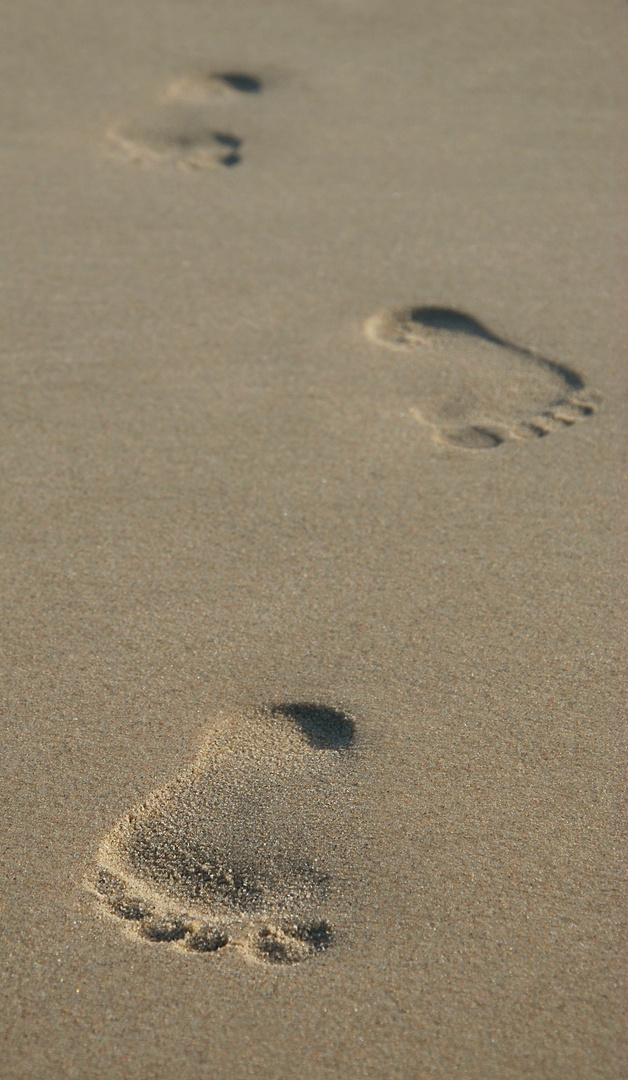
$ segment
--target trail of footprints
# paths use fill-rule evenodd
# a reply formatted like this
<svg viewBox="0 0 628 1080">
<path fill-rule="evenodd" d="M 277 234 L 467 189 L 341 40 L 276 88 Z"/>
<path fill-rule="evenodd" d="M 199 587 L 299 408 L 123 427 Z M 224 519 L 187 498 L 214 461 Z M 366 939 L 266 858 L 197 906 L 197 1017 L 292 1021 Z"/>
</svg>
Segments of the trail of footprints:
<svg viewBox="0 0 628 1080">
<path fill-rule="evenodd" d="M 569 427 L 594 414 L 600 402 L 600 395 L 587 387 L 580 375 L 570 368 L 498 336 L 473 317 L 450 308 L 427 306 L 384 310 L 367 320 L 364 331 L 371 341 L 390 350 L 406 353 L 412 357 L 419 390 L 417 404 L 409 407 L 410 414 L 427 429 L 435 442 L 469 450 L 494 449 L 509 440 L 520 441 L 542 437 Z"/>
<path fill-rule="evenodd" d="M 417 404 L 409 406 L 410 415 L 428 430 L 434 442 L 473 451 L 493 449 L 507 442 L 538 438 L 594 415 L 601 399 L 574 370 L 505 339 L 468 314 L 444 307 L 420 306 L 385 310 L 369 318 L 364 326 L 368 339 L 389 350 L 413 354 L 420 386 Z M 185 169 L 232 167 L 241 162 L 242 138 L 212 122 L 216 112 L 264 90 L 260 78 L 239 71 L 216 74 L 182 77 L 170 82 L 158 101 L 141 115 L 112 126 L 108 131 L 109 145 L 127 158 L 141 163 L 173 164 Z"/>
<path fill-rule="evenodd" d="M 86 882 L 105 914 L 136 938 L 202 956 L 231 949 L 268 964 L 292 964 L 321 954 L 333 944 L 335 933 L 327 912 L 342 875 L 343 821 L 334 835 L 321 832 L 322 806 L 346 807 L 347 781 L 354 752 L 355 721 L 339 710 L 314 703 L 288 703 L 223 716 L 212 729 L 194 762 L 120 821 L 99 846 L 96 866 Z M 425 306 L 385 310 L 366 320 L 365 336 L 380 349 L 407 354 L 419 392 L 409 411 L 437 443 L 472 451 L 493 449 L 506 442 L 539 438 L 574 425 L 596 413 L 600 398 L 574 370 L 499 336 L 470 315 L 445 307 Z M 144 114 L 110 128 L 110 144 L 129 159 L 144 163 L 171 163 L 185 168 L 232 167 L 240 162 L 242 139 L 211 122 L 217 107 L 262 91 L 261 81 L 247 74 L 227 73 L 202 78 L 184 77 L 170 84 L 160 100 Z"/>
<path fill-rule="evenodd" d="M 311 703 L 287 703 L 223 716 L 214 724 L 195 761 L 139 807 L 129 812 L 111 831 L 99 848 L 95 868 L 86 881 L 104 913 L 144 942 L 165 944 L 198 955 L 234 949 L 253 959 L 272 964 L 292 964 L 323 953 L 335 940 L 327 909 L 337 888 L 345 820 L 320 830 L 332 807 L 347 807 L 347 787 L 354 750 L 355 723 L 348 715 L 331 707 Z"/>
<path fill-rule="evenodd" d="M 170 83 L 158 101 L 138 115 L 111 126 L 107 133 L 109 146 L 117 153 L 140 164 L 172 164 L 184 169 L 200 169 L 235 166 L 241 162 L 242 139 L 231 131 L 215 125 L 214 115 L 244 98 L 262 93 L 262 82 L 258 79 L 245 73 L 228 72 L 206 76 L 180 78 Z"/>
</svg>

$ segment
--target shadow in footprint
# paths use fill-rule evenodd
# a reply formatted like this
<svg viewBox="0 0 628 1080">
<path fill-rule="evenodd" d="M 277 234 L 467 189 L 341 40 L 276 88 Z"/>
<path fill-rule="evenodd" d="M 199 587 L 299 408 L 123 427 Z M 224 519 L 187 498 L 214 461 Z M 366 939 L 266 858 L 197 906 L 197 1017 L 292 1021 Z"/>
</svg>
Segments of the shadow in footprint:
<svg viewBox="0 0 628 1080">
<path fill-rule="evenodd" d="M 263 88 L 261 80 L 253 76 L 242 73 L 227 72 L 215 75 L 214 78 L 222 82 L 231 89 L 239 93 L 250 94 L 260 94 Z"/>
<path fill-rule="evenodd" d="M 409 314 L 411 322 L 429 328 L 473 335 L 501 344 L 503 343 L 501 339 L 492 333 L 478 320 L 464 313 L 449 308 L 439 307 L 416 307 L 410 309 Z"/>
<path fill-rule="evenodd" d="M 221 163 L 227 167 L 231 167 L 241 162 L 239 151 L 242 141 L 234 136 L 220 132 L 214 134 L 214 139 L 217 144 L 228 149 L 221 159 Z"/>
<path fill-rule="evenodd" d="M 272 706 L 272 715 L 279 715 L 293 719 L 306 737 L 311 746 L 321 749 L 346 750 L 353 744 L 355 737 L 355 722 L 345 714 L 335 709 L 305 702 L 298 703 L 283 703 Z"/>
<path fill-rule="evenodd" d="M 328 909 L 347 825 L 339 819 L 336 842 L 329 810 L 345 802 L 349 751 L 355 740 L 355 720 L 334 707 L 310 702 L 288 702 L 225 716 L 210 734 L 191 765 L 116 824 L 99 848 L 96 870 L 87 885 L 99 897 L 103 910 L 145 941 L 170 944 L 196 954 L 218 952 L 228 944 L 253 957 L 272 963 L 293 963 L 321 953 L 335 940 Z"/>
<path fill-rule="evenodd" d="M 523 357 L 529 357 L 536 363 L 546 366 L 565 380 L 566 384 L 576 390 L 583 390 L 584 383 L 580 376 L 570 368 L 545 358 L 534 352 L 511 342 L 494 334 L 481 322 L 466 314 L 453 309 L 437 307 L 411 308 L 410 315 L 412 322 L 423 327 L 477 336 L 487 341 L 517 352 Z"/>
<path fill-rule="evenodd" d="M 573 369 L 495 334 L 480 321 L 462 311 L 440 306 L 417 306 L 384 311 L 366 321 L 365 330 L 369 339 L 392 349 L 415 352 L 420 364 L 421 385 L 417 405 L 409 407 L 409 412 L 430 431 L 435 441 L 470 450 L 494 449 L 510 439 L 519 440 L 545 436 L 554 430 L 570 426 L 596 411 L 600 395 L 586 388 L 583 378 Z"/>
</svg>

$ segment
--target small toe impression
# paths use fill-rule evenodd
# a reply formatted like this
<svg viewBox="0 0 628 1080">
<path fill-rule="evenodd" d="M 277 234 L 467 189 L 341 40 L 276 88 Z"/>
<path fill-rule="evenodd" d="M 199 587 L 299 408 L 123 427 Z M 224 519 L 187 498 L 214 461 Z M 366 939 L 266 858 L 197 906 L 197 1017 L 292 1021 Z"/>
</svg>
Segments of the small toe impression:
<svg viewBox="0 0 628 1080">
<path fill-rule="evenodd" d="M 216 952 L 228 944 L 229 939 L 226 934 L 215 927 L 208 925 L 203 925 L 188 935 L 184 941 L 185 948 L 198 953 L 207 953 Z"/>
<path fill-rule="evenodd" d="M 123 882 L 114 875 L 102 870 L 94 883 L 95 890 L 101 897 L 111 912 L 121 919 L 131 921 L 141 921 L 152 916 L 155 908 L 149 903 L 138 897 L 128 896 Z"/>
<path fill-rule="evenodd" d="M 272 964 L 293 964 L 313 956 L 325 950 L 332 942 L 331 928 L 324 921 L 309 925 L 295 924 L 286 924 L 282 926 L 269 925 L 262 928 L 253 943 L 253 951 L 259 959 Z"/>
<path fill-rule="evenodd" d="M 109 906 L 114 914 L 123 919 L 131 921 L 141 921 L 151 917 L 154 911 L 153 906 L 138 898 L 132 897 L 121 897 L 109 901 Z"/>
<path fill-rule="evenodd" d="M 147 940 L 155 942 L 169 942 L 178 941 L 184 938 L 186 933 L 186 928 L 183 922 L 175 916 L 165 916 L 146 919 L 141 926 L 140 932 Z"/>
<path fill-rule="evenodd" d="M 496 432 L 477 426 L 468 426 L 453 432 L 443 432 L 442 437 L 450 444 L 461 447 L 467 450 L 483 450 L 494 449 L 505 441 L 503 437 Z"/>
<path fill-rule="evenodd" d="M 576 414 L 576 419 L 593 415 L 596 411 L 595 405 L 587 403 L 578 403 L 572 406 Z"/>
<path fill-rule="evenodd" d="M 551 428 L 548 424 L 540 420 L 525 422 L 518 425 L 513 430 L 513 438 L 520 440 L 543 438 L 550 434 Z"/>
</svg>

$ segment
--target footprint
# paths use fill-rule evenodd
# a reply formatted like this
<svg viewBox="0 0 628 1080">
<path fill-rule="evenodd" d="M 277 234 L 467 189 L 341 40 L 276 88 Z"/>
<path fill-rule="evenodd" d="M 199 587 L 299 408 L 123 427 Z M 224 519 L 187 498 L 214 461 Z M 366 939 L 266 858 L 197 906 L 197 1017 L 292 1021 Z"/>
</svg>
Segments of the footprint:
<svg viewBox="0 0 628 1080">
<path fill-rule="evenodd" d="M 417 307 L 384 311 L 367 320 L 364 331 L 371 340 L 390 349 L 413 352 L 420 364 L 421 397 L 418 405 L 409 409 L 412 416 L 429 430 L 434 441 L 468 450 L 491 450 L 507 441 L 537 438 L 570 426 L 594 414 L 600 402 L 600 394 L 586 387 L 581 377 L 573 370 L 494 334 L 473 317 L 449 308 L 433 307 Z"/>
<path fill-rule="evenodd" d="M 219 166 L 231 167 L 239 163 L 242 140 L 232 134 L 215 130 L 203 110 L 196 107 L 170 105 L 159 107 L 138 120 L 134 120 L 112 127 L 108 133 L 110 144 L 125 156 L 141 164 L 172 163 L 184 168 L 213 168 Z"/>
<path fill-rule="evenodd" d="M 323 953 L 335 940 L 328 913 L 342 893 L 342 830 L 327 819 L 345 800 L 354 755 L 355 722 L 335 708 L 309 703 L 289 703 L 224 715 L 212 730 L 193 763 L 114 826 L 99 848 L 96 867 L 85 882 L 104 912 L 145 942 L 164 943 L 192 954 L 215 953 L 229 946 L 256 960 L 272 964 L 291 964 Z"/>
<path fill-rule="evenodd" d="M 204 77 L 186 77 L 173 81 L 166 89 L 156 104 L 138 116 L 111 126 L 107 133 L 109 144 L 114 151 L 141 164 L 158 164 L 169 163 L 188 169 L 232 167 L 240 163 L 242 139 L 230 132 L 217 128 L 210 114 L 211 107 L 243 96 L 262 93 L 262 82 L 255 77 L 241 73 L 225 73 Z"/>
</svg>

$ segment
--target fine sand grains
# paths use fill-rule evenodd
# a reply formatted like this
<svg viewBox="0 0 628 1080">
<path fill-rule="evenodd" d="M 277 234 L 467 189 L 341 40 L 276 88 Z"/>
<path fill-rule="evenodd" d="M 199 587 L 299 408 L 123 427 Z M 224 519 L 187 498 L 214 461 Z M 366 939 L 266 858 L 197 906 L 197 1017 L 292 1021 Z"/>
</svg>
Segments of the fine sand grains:
<svg viewBox="0 0 628 1080">
<path fill-rule="evenodd" d="M 334 889 L 343 829 L 341 820 L 324 836 L 320 829 L 321 806 L 337 804 L 336 795 L 345 785 L 354 754 L 354 720 L 336 709 L 309 703 L 291 703 L 250 710 L 225 717 L 214 726 L 193 764 L 118 823 L 100 845 L 96 869 L 87 882 L 106 912 L 144 941 L 173 944 L 194 954 L 216 952 L 230 945 L 254 958 L 272 963 L 293 963 L 321 953 L 333 943 L 334 931 L 327 917 L 327 901 Z"/>
<path fill-rule="evenodd" d="M 470 450 L 493 449 L 508 440 L 523 440 L 545 436 L 554 431 L 566 428 L 595 413 L 600 398 L 596 392 L 586 387 L 582 377 L 572 369 L 496 335 L 480 322 L 467 314 L 444 307 L 425 306 L 384 311 L 367 320 L 364 331 L 370 340 L 389 349 L 409 352 L 416 356 L 419 388 L 417 405 L 409 410 L 416 420 L 428 428 L 434 441 Z"/>
</svg>

